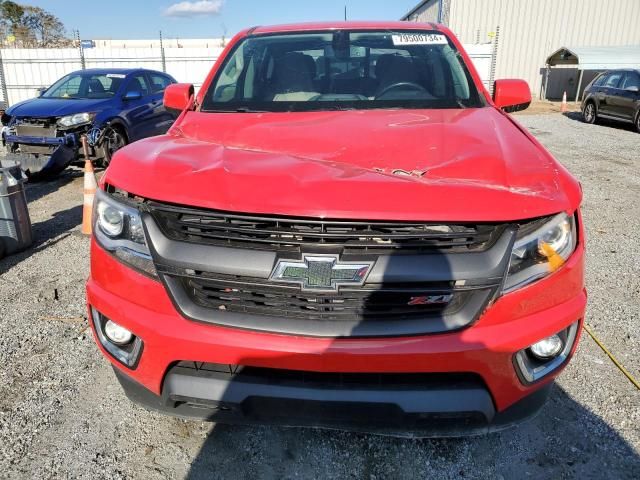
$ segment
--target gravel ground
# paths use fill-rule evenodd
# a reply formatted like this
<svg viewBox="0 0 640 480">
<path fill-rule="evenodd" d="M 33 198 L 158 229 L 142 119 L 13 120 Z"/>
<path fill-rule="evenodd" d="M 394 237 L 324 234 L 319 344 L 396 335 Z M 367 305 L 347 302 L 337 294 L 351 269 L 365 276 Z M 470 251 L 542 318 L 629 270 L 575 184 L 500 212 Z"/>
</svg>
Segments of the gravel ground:
<svg viewBox="0 0 640 480">
<path fill-rule="evenodd" d="M 36 241 L 33 249 L 0 261 L 0 455 L 0 471 L 5 478 L 359 478 L 630 478 L 640 478 L 640 394 L 586 334 L 575 358 L 559 380 L 550 401 L 539 416 L 515 429 L 477 438 L 450 440 L 405 440 L 357 434 L 298 429 L 234 427 L 179 420 L 146 411 L 129 403 L 91 338 L 86 324 L 83 283 L 88 274 L 88 239 L 80 235 L 82 177 L 80 171 L 68 171 L 55 182 L 27 186 Z M 586 125 L 567 115 L 527 115 L 518 118 L 582 181 L 585 190 L 584 213 L 589 236 L 588 253 L 589 323 L 608 347 L 634 375 L 640 376 L 640 335 L 638 328 L 640 305 L 640 175 L 638 171 L 640 136 L 629 129 Z"/>
</svg>

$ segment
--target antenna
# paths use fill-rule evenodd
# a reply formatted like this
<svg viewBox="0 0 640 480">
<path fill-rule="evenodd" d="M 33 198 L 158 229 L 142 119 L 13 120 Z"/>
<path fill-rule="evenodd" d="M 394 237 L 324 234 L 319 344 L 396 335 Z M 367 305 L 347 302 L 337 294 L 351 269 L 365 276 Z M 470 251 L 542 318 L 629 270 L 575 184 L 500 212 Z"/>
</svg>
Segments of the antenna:
<svg viewBox="0 0 640 480">
<path fill-rule="evenodd" d="M 344 20 L 346 23 L 347 19 L 347 7 L 345 4 L 344 9 Z"/>
</svg>

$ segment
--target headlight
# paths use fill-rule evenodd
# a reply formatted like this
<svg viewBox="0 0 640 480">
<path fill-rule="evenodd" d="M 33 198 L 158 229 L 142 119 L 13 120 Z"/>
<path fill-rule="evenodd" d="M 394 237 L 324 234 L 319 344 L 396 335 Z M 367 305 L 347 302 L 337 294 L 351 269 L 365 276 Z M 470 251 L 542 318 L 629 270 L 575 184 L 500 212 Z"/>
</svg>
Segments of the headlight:
<svg viewBox="0 0 640 480">
<path fill-rule="evenodd" d="M 97 242 L 106 250 L 110 252 L 122 262 L 147 275 L 157 278 L 157 274 L 146 241 L 142 221 L 138 209 L 134 207 L 115 200 L 112 196 L 99 189 L 96 194 L 93 223 L 93 229 Z"/>
<path fill-rule="evenodd" d="M 61 117 L 57 122 L 59 126 L 65 127 L 69 127 L 83 124 L 92 122 L 95 117 L 95 113 L 80 113 Z"/>
<path fill-rule="evenodd" d="M 105 234 L 113 238 L 117 237 L 124 231 L 124 223 L 125 213 L 116 207 L 104 201 L 98 203 L 97 207 L 98 217 L 98 225 Z"/>
<path fill-rule="evenodd" d="M 522 287 L 548 275 L 561 267 L 575 250 L 577 242 L 576 229 L 574 217 L 561 213 L 546 221 L 521 229 L 516 240 L 512 251 L 509 269 L 503 292 L 506 293 Z"/>
</svg>

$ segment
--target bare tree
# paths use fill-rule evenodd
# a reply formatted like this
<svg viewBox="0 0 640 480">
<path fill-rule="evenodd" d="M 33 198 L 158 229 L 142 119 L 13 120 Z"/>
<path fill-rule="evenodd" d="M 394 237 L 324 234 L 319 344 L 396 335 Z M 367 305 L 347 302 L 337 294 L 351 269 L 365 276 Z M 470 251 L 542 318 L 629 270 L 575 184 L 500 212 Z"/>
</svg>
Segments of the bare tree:
<svg viewBox="0 0 640 480">
<path fill-rule="evenodd" d="M 2 22 L 8 22 L 11 26 L 20 24 L 22 18 L 24 14 L 24 7 L 12 1 L 6 0 L 2 0 L 0 3 L 0 17 Z"/>
<path fill-rule="evenodd" d="M 0 31 L 3 43 L 9 35 L 13 36 L 13 46 L 28 47 L 62 47 L 71 45 L 72 41 L 65 35 L 65 28 L 61 21 L 54 15 L 39 7 L 24 6 L 9 0 L 0 0 Z"/>
<path fill-rule="evenodd" d="M 71 40 L 65 36 L 65 28 L 61 21 L 54 15 L 39 7 L 25 6 L 24 9 L 23 23 L 35 38 L 38 46 L 46 48 L 61 47 L 71 45 Z"/>
</svg>

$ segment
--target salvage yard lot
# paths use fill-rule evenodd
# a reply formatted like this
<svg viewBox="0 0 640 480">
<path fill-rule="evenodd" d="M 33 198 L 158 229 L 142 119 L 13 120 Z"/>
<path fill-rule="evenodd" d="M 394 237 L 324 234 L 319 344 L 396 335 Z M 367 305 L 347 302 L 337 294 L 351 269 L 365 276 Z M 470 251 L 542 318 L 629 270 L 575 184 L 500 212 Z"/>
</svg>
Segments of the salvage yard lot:
<svg viewBox="0 0 640 480">
<path fill-rule="evenodd" d="M 338 432 L 260 427 L 237 427 L 178 420 L 145 411 L 129 402 L 89 335 L 84 302 L 84 281 L 88 274 L 88 238 L 81 236 L 82 173 L 71 169 L 54 182 L 28 185 L 28 195 L 35 236 L 34 248 L 0 261 L 0 473 L 11 478 L 414 478 L 640 478 L 640 393 L 585 333 L 575 359 L 561 376 L 549 403 L 539 416 L 516 429 L 471 439 L 411 440 Z M 640 375 L 640 135 L 625 127 L 583 124 L 572 114 L 527 115 L 517 117 L 584 185 L 583 211 L 588 237 L 587 281 L 590 297 L 586 322 L 634 376 Z"/>
</svg>

